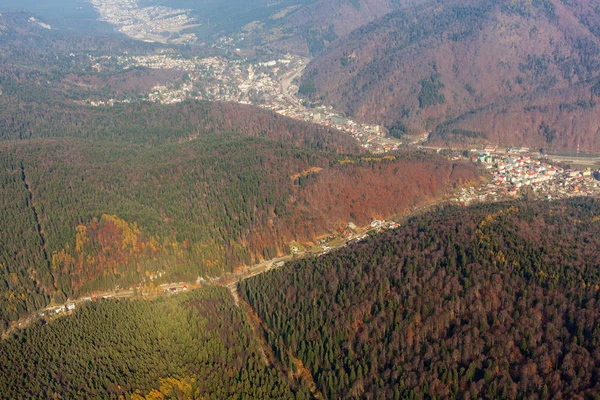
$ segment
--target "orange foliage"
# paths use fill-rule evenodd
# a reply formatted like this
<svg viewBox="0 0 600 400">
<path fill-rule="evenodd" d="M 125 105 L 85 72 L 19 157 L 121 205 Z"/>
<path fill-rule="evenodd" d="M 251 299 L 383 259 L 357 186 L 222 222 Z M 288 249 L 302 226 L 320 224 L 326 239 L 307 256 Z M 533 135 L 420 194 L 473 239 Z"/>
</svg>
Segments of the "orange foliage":
<svg viewBox="0 0 600 400">
<path fill-rule="evenodd" d="M 168 242 L 168 246 L 161 245 L 155 237 L 145 237 L 135 223 L 131 224 L 115 215 L 104 214 L 99 220 L 95 218 L 87 225 L 77 225 L 76 241 L 74 250 L 70 250 L 68 245 L 60 251 L 53 254 L 52 259 L 52 266 L 54 270 L 70 275 L 72 288 L 77 290 L 86 282 L 109 274 L 122 275 L 134 271 L 138 273 L 142 272 L 141 261 L 156 259 L 157 254 L 170 252 L 172 248 L 177 248 L 179 244 Z"/>
</svg>

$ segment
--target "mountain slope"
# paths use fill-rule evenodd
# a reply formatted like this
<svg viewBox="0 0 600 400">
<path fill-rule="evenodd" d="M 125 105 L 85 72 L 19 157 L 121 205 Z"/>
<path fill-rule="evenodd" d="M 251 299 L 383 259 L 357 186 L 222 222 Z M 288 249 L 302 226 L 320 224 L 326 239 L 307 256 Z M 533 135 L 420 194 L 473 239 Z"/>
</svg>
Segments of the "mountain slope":
<svg viewBox="0 0 600 400">
<path fill-rule="evenodd" d="M 129 398 L 134 400 L 176 398 L 228 398 L 295 399 L 294 391 L 298 397 L 306 398 L 307 388 L 292 389 L 292 382 L 282 373 L 264 363 L 260 356 L 260 347 L 242 310 L 236 306 L 226 288 L 206 287 L 189 293 L 153 298 L 81 303 L 73 314 L 47 324 L 38 323 L 0 342 L 0 390 L 3 398 Z"/>
<path fill-rule="evenodd" d="M 319 389 L 328 398 L 487 398 L 517 399 L 529 397 L 550 398 L 592 398 L 600 389 L 600 309 L 597 304 L 600 291 L 600 270 L 598 266 L 600 243 L 600 202 L 589 199 L 574 199 L 562 202 L 491 204 L 468 208 L 449 207 L 411 220 L 400 228 L 371 238 L 334 254 L 300 261 L 241 282 L 238 291 L 251 304 L 267 327 L 270 343 L 284 362 L 295 356 L 312 373 Z"/>
<path fill-rule="evenodd" d="M 189 30 L 196 33 L 200 38 L 218 41 L 224 34 L 233 36 L 241 34 L 247 39 L 239 42 L 240 47 L 251 47 L 261 45 L 304 55 L 316 54 L 336 39 L 406 4 L 420 2 L 424 0 L 287 0 L 272 2 L 261 0 L 246 1 L 234 0 L 205 1 L 199 2 L 192 0 L 142 0 L 139 6 L 168 6 L 174 8 L 189 10 L 189 14 L 200 22 L 202 26 Z"/>
<path fill-rule="evenodd" d="M 383 124 L 409 133 L 433 130 L 440 123 L 495 104 L 519 101 L 534 93 L 547 99 L 557 106 L 564 102 L 560 97 L 560 90 L 584 84 L 597 76 L 600 63 L 600 44 L 593 28 L 600 22 L 599 15 L 590 2 L 564 3 L 557 0 L 541 0 L 530 2 L 453 0 L 430 2 L 394 12 L 352 33 L 329 48 L 309 65 L 302 79 L 301 91 L 316 99 L 320 97 L 359 119 Z M 486 126 L 481 133 L 490 141 L 505 144 L 522 144 L 539 145 L 537 138 L 523 137 L 524 143 L 506 143 L 511 139 Z M 554 143 L 543 143 L 547 148 L 572 147 L 573 139 Z M 592 93 L 583 91 L 578 96 L 578 101 L 589 101 Z M 482 124 L 491 123 L 492 116 L 481 112 Z M 580 116 L 568 110 L 570 116 L 590 121 L 591 116 Z M 586 137 L 595 135 L 596 129 L 579 132 Z M 534 121 L 526 128 L 533 129 L 540 122 Z M 586 150 L 599 150 L 594 143 Z"/>
<path fill-rule="evenodd" d="M 377 19 L 394 10 L 407 1 L 379 0 L 319 0 L 291 12 L 283 19 L 279 23 L 285 34 L 273 41 L 274 46 L 296 53 L 300 53 L 305 55 L 318 54 L 337 39 L 345 36 L 354 30 Z"/>
<path fill-rule="evenodd" d="M 360 225 L 368 224 L 374 218 L 385 218 L 444 196 L 455 186 L 477 181 L 477 172 L 473 166 L 452 163 L 442 158 L 421 154 L 404 154 L 383 158 L 364 157 L 359 154 L 348 156 L 291 145 L 288 140 L 250 137 L 224 131 L 172 143 L 158 144 L 87 138 L 60 138 L 8 141 L 0 145 L 3 210 L 0 219 L 3 230 L 0 236 L 0 318 L 3 328 L 23 314 L 42 307 L 53 299 L 59 301 L 93 291 L 151 282 L 195 281 L 198 277 L 217 276 L 261 259 L 271 258 L 289 251 L 290 242 L 310 243 L 315 237 L 332 232 L 352 221 Z"/>
<path fill-rule="evenodd" d="M 0 51 L 8 68 L 0 70 L 0 197 L 3 205 L 0 222 L 0 331 L 17 319 L 50 303 L 93 291 L 155 282 L 194 281 L 201 277 L 215 277 L 260 260 L 288 252 L 291 241 L 307 243 L 352 221 L 361 225 L 405 211 L 414 206 L 441 198 L 456 185 L 478 180 L 474 166 L 455 165 L 443 159 L 422 154 L 398 154 L 392 157 L 367 157 L 356 141 L 341 131 L 294 120 L 256 107 L 238 104 L 189 101 L 170 106 L 140 102 L 104 107 L 89 107 L 74 101 L 86 97 L 86 88 L 72 90 L 62 84 L 68 76 L 132 84 L 155 79 L 138 70 L 127 78 L 116 69 L 104 74 L 82 71 L 88 51 L 100 56 L 110 52 L 111 46 L 143 52 L 146 44 L 129 48 L 129 41 L 54 34 L 48 35 L 30 23 L 28 13 L 17 13 L 0 17 L 5 35 L 0 36 Z M 79 56 L 68 55 L 70 48 L 78 49 Z M 110 97 L 115 88 L 102 87 Z"/>
<path fill-rule="evenodd" d="M 492 105 L 472 111 L 438 125 L 429 137 L 429 143 L 436 145 L 469 145 L 475 143 L 484 144 L 491 143 L 509 146 L 515 144 L 543 150 L 566 151 L 597 152 L 600 147 L 600 104 L 598 96 L 600 92 L 600 80 L 594 79 L 562 89 L 554 89 L 524 96 L 521 98 L 498 102 Z"/>
</svg>

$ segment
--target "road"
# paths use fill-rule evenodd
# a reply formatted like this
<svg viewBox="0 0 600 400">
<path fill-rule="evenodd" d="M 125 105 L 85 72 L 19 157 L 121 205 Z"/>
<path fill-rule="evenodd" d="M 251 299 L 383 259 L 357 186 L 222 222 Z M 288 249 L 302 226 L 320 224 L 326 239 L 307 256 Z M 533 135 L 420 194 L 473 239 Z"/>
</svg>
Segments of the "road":
<svg viewBox="0 0 600 400">
<path fill-rule="evenodd" d="M 285 262 L 295 259 L 322 255 L 346 246 L 348 242 L 364 235 L 373 229 L 367 226 L 356 230 L 355 234 L 343 239 L 341 243 L 325 251 L 309 251 L 277 257 L 245 268 L 241 272 L 230 274 L 217 278 L 209 279 L 202 283 L 192 282 L 165 283 L 158 286 L 161 294 L 177 294 L 209 284 L 228 287 L 235 301 L 238 305 L 237 290 L 237 283 L 241 281 L 276 268 L 278 263 Z M 141 288 L 130 288 L 126 289 L 117 289 L 109 291 L 93 293 L 81 298 L 69 299 L 68 303 L 75 303 L 76 307 L 83 303 L 97 299 L 117 299 L 130 298 L 135 296 L 150 297 L 154 295 L 142 291 Z M 35 314 L 24 317 L 12 324 L 1 336 L 4 340 L 17 330 L 23 328 L 40 319 L 42 315 L 69 315 L 72 311 L 65 311 L 58 313 L 53 312 L 60 307 L 66 307 L 66 304 L 53 305 L 37 311 Z M 400 216 L 405 220 L 414 215 L 420 214 L 433 207 L 448 202 L 442 199 L 438 201 L 416 208 L 406 215 Z"/>
<path fill-rule="evenodd" d="M 555 162 L 562 162 L 580 165 L 596 165 L 600 164 L 600 157 L 594 156 L 584 156 L 566 155 L 562 155 L 546 154 L 543 156 Z"/>
<path fill-rule="evenodd" d="M 281 89 L 284 96 L 286 100 L 291 104 L 288 105 L 299 108 L 303 108 L 303 107 L 299 100 L 293 96 L 289 92 L 289 87 L 293 81 L 295 79 L 301 75 L 305 68 L 304 64 L 296 70 L 292 71 L 282 78 L 281 83 Z"/>
<path fill-rule="evenodd" d="M 126 289 L 119 289 L 103 292 L 96 292 L 88 295 L 88 296 L 75 299 L 70 299 L 66 304 L 56 304 L 37 311 L 35 314 L 24 317 L 15 322 L 3 333 L 2 338 L 4 339 L 8 337 L 18 329 L 22 329 L 46 315 L 68 315 L 70 311 L 63 311 L 59 313 L 54 312 L 61 307 L 65 307 L 69 303 L 74 303 L 77 307 L 83 303 L 97 299 L 117 299 L 130 298 L 136 296 L 152 296 L 138 288 L 130 288 Z M 274 268 L 276 263 L 283 261 L 291 260 L 293 256 L 287 255 L 264 261 L 247 268 L 241 272 L 220 278 L 207 280 L 205 284 L 214 284 L 222 286 L 234 286 L 240 281 L 259 274 Z M 160 293 L 165 294 L 176 294 L 201 287 L 204 284 L 195 282 L 178 282 L 176 283 L 167 283 L 159 285 Z M 313 253 L 307 253 L 298 256 L 304 256 Z"/>
</svg>

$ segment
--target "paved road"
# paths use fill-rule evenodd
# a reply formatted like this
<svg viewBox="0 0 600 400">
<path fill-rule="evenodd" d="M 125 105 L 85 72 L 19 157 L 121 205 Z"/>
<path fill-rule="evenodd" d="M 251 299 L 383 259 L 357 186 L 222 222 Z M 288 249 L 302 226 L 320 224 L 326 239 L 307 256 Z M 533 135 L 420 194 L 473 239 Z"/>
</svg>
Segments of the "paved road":
<svg viewBox="0 0 600 400">
<path fill-rule="evenodd" d="M 305 68 L 304 66 L 296 70 L 291 72 L 287 75 L 281 80 L 281 89 L 283 94 L 285 98 L 290 104 L 292 106 L 300 108 L 302 107 L 300 101 L 289 93 L 289 87 L 293 80 L 301 75 Z"/>
<path fill-rule="evenodd" d="M 581 156 L 563 156 L 559 155 L 545 154 L 544 156 L 550 159 L 555 162 L 563 162 L 575 164 L 590 165 L 600 164 L 600 157 L 588 156 L 589 157 Z"/>
</svg>

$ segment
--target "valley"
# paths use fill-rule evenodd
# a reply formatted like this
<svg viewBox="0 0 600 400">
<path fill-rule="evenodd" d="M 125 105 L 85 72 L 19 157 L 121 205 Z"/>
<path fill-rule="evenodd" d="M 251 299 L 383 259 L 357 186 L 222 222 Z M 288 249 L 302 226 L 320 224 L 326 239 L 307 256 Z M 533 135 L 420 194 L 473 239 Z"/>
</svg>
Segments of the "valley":
<svg viewBox="0 0 600 400">
<path fill-rule="evenodd" d="M 297 81 L 305 69 L 308 59 L 288 54 L 278 59 L 253 63 L 245 59 L 230 59 L 223 57 L 197 58 L 184 57 L 178 53 L 146 56 L 127 56 L 90 58 L 90 61 L 99 74 L 116 66 L 128 71 L 139 67 L 160 70 L 174 70 L 185 74 L 185 78 L 176 80 L 163 85 L 157 85 L 149 92 L 123 99 L 97 99 L 77 100 L 78 104 L 96 106 L 109 106 L 144 101 L 162 104 L 175 104 L 190 100 L 220 101 L 254 105 L 294 119 L 344 131 L 359 142 L 364 148 L 377 153 L 398 149 L 402 142 L 386 135 L 382 127 L 375 125 L 361 124 L 342 116 L 331 107 L 310 104 L 298 96 Z"/>
<path fill-rule="evenodd" d="M 73 310 L 85 305 L 89 302 L 104 299 L 114 300 L 131 298 L 152 300 L 159 296 L 166 296 L 184 293 L 189 290 L 194 290 L 208 286 L 226 286 L 231 292 L 237 305 L 237 286 L 239 282 L 277 268 L 281 268 L 288 262 L 309 257 L 319 257 L 347 246 L 365 240 L 368 236 L 390 229 L 397 229 L 400 225 L 393 221 L 376 221 L 375 227 L 371 225 L 364 227 L 356 227 L 342 235 L 331 235 L 321 241 L 322 244 L 309 246 L 303 250 L 293 249 L 292 254 L 276 257 L 272 259 L 262 261 L 256 264 L 242 267 L 218 277 L 201 277 L 191 282 L 175 282 L 156 284 L 152 281 L 148 284 L 127 288 L 119 288 L 100 292 L 96 291 L 88 293 L 83 297 L 68 299 L 66 303 L 58 304 L 54 303 L 38 311 L 34 314 L 25 316 L 14 322 L 2 334 L 3 340 L 11 337 L 18 330 L 24 329 L 37 322 L 52 323 L 56 318 L 73 315 Z M 449 200 L 444 199 L 415 210 L 415 214 L 422 212 L 423 208 L 431 208 L 447 202 Z M 396 219 L 407 220 L 411 215 L 403 215 Z"/>
<path fill-rule="evenodd" d="M 76 0 L 65 0 L 30 11 L 11 11 L 0 1 L 0 345 L 0 398 L 231 399 L 423 399 L 427 398 L 594 399 L 600 392 L 600 257 L 600 144 L 598 112 L 600 49 L 599 10 L 590 1 L 430 0 L 92 0 L 82 8 Z"/>
</svg>

